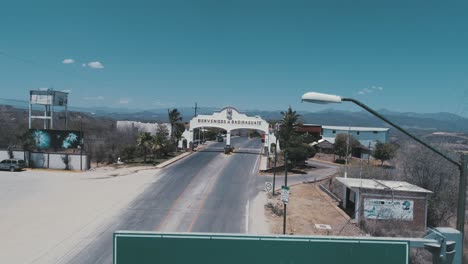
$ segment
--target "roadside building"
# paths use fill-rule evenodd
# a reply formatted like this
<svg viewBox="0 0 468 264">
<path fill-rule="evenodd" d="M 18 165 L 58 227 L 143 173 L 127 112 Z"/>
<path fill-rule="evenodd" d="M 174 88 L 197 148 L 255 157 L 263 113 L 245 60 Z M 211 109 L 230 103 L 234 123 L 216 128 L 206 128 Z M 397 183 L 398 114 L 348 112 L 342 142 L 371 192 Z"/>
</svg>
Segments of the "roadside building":
<svg viewBox="0 0 468 264">
<path fill-rule="evenodd" d="M 154 123 L 149 123 L 134 121 L 117 121 L 116 126 L 118 131 L 129 131 L 127 130 L 138 132 L 148 132 L 152 134 L 150 135 L 155 135 L 159 127 L 160 126 L 164 126 L 166 127 L 168 132 L 166 136 L 169 136 L 171 132 L 171 125 L 168 123 L 160 123 L 162 124 Z"/>
<path fill-rule="evenodd" d="M 432 192 L 412 184 L 401 181 L 387 181 L 371 179 L 345 178 L 337 177 L 333 188 L 334 192 L 341 200 L 343 209 L 363 228 L 377 230 L 386 230 L 417 233 L 426 231 L 427 223 L 427 213 L 428 197 Z M 393 230 L 397 227 L 399 230 Z"/>
<path fill-rule="evenodd" d="M 321 139 L 317 141 L 310 144 L 312 146 L 320 153 L 331 154 L 333 154 L 334 150 L 334 144 L 331 143 L 324 139 Z"/>
<path fill-rule="evenodd" d="M 384 143 L 388 143 L 389 133 L 389 128 L 363 127 L 334 126 L 322 126 L 321 133 L 321 137 L 334 145 L 336 135 L 341 134 L 348 134 L 352 136 L 358 140 L 364 147 L 372 149 L 378 141 Z"/>
<path fill-rule="evenodd" d="M 318 139 L 320 139 L 322 130 L 322 126 L 317 124 L 299 124 L 301 125 L 297 126 L 296 131 L 297 132 L 301 134 L 308 134 L 313 136 Z"/>
</svg>

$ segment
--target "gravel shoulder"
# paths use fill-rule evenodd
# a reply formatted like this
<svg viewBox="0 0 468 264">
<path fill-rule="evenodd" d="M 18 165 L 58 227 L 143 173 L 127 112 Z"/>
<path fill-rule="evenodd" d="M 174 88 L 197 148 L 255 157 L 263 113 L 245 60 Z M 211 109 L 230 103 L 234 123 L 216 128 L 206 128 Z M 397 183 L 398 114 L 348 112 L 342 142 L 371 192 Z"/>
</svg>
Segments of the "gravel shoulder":
<svg viewBox="0 0 468 264">
<path fill-rule="evenodd" d="M 4 239 L 0 240 L 0 263 L 55 263 L 76 251 L 94 237 L 99 235 L 99 230 L 111 219 L 117 216 L 121 209 L 125 207 L 151 183 L 159 180 L 158 170 L 145 167 L 102 167 L 93 171 L 81 172 L 74 172 L 39 170 L 31 170 L 20 172 L 0 172 L 0 234 Z"/>
</svg>

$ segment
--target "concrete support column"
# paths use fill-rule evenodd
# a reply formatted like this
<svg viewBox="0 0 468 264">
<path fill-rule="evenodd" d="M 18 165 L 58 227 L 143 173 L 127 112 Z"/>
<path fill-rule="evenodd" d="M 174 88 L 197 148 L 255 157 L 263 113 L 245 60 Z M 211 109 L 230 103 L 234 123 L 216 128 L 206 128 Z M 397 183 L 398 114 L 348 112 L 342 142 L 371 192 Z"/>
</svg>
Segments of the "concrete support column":
<svg viewBox="0 0 468 264">
<path fill-rule="evenodd" d="M 228 130 L 226 136 L 226 146 L 231 146 L 231 132 L 232 131 Z"/>
<path fill-rule="evenodd" d="M 31 120 L 32 110 L 31 99 L 29 99 L 29 129 L 31 129 Z"/>
</svg>

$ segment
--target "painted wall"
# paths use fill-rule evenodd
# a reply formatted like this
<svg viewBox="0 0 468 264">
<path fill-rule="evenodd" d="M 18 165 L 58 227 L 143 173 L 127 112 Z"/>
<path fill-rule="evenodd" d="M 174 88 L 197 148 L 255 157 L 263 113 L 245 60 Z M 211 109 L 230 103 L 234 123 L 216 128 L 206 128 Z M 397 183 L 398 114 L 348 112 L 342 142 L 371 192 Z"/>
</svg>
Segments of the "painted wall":
<svg viewBox="0 0 468 264">
<path fill-rule="evenodd" d="M 33 167 L 36 168 L 64 169 L 66 169 L 66 164 L 65 166 L 64 160 L 65 154 L 55 153 L 35 153 L 33 152 L 30 159 Z M 79 170 L 82 168 L 84 170 L 90 169 L 88 167 L 88 156 L 84 154 L 83 155 L 75 154 L 68 154 L 69 160 L 69 170 Z M 82 159 L 81 168 L 80 165 L 80 157 Z"/>
<path fill-rule="evenodd" d="M 19 151 L 15 150 L 14 152 L 13 150 L 13 158 L 19 159 L 23 159 L 23 160 L 27 159 L 27 156 L 25 156 L 24 151 Z M 0 161 L 5 159 L 9 159 L 10 158 L 7 150 L 0 150 Z"/>
<path fill-rule="evenodd" d="M 66 154 L 58 153 L 26 152 L 26 159 L 24 151 L 13 151 L 14 158 L 23 159 L 28 163 L 29 160 L 32 164 L 26 166 L 29 166 L 36 168 L 64 169 L 66 167 L 64 162 L 62 158 Z M 84 170 L 88 170 L 88 156 L 85 154 L 81 155 L 77 154 L 69 154 L 69 170 L 80 170 L 81 167 Z M 0 161 L 9 158 L 7 150 L 0 150 Z M 30 158 L 28 161 L 27 155 L 30 154 Z M 82 161 L 80 167 L 80 157 Z"/>
</svg>

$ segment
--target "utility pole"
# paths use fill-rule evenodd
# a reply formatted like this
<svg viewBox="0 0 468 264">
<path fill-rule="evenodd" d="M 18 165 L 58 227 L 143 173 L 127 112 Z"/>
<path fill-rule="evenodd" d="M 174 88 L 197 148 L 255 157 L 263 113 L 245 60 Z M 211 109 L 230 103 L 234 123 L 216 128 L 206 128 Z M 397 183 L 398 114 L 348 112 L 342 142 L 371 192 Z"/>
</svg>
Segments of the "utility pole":
<svg viewBox="0 0 468 264">
<path fill-rule="evenodd" d="M 344 178 L 347 178 L 348 165 L 349 147 L 349 142 L 350 134 L 349 136 L 350 128 L 348 125 L 347 141 L 346 144 L 346 150 L 345 167 Z"/>
<path fill-rule="evenodd" d="M 277 161 L 277 157 L 278 151 L 277 153 L 278 143 L 278 131 L 279 125 L 277 124 L 275 124 L 274 132 L 275 138 L 275 157 L 274 161 L 273 182 L 273 189 L 272 193 L 274 197 L 275 193 L 275 185 L 276 179 Z"/>
<path fill-rule="evenodd" d="M 285 174 L 284 187 L 287 188 L 287 176 L 288 166 L 287 168 L 288 163 L 287 161 L 288 159 L 286 150 L 284 150 L 284 156 Z M 283 222 L 283 234 L 286 234 L 286 220 L 287 208 L 287 204 L 286 202 L 282 202 L 284 203 Z"/>
<path fill-rule="evenodd" d="M 80 169 L 82 172 L 83 168 L 82 164 L 83 152 L 83 136 L 82 125 L 82 121 L 83 117 L 81 112 L 80 115 Z"/>
<path fill-rule="evenodd" d="M 368 159 L 367 163 L 370 164 L 370 160 L 371 150 L 371 142 L 369 142 L 369 148 L 368 146 L 369 151 L 367 159 L 368 157 Z"/>
<path fill-rule="evenodd" d="M 278 139 L 275 134 L 275 153 L 274 151 L 275 155 L 274 163 L 273 180 L 273 186 L 272 191 L 274 197 L 275 194 L 275 187 L 276 177 L 277 157 L 277 153 Z"/>
<path fill-rule="evenodd" d="M 192 151 L 194 150 L 195 142 L 195 128 L 192 128 Z M 193 108 L 194 110 L 194 117 L 198 116 L 197 115 L 198 105 L 197 107 L 197 102 L 195 102 L 195 107 Z"/>
</svg>

